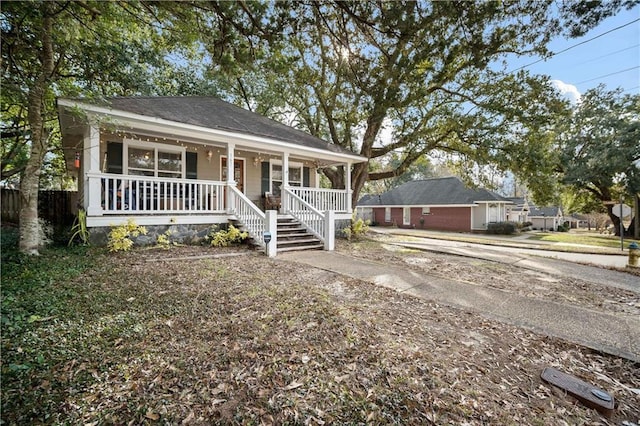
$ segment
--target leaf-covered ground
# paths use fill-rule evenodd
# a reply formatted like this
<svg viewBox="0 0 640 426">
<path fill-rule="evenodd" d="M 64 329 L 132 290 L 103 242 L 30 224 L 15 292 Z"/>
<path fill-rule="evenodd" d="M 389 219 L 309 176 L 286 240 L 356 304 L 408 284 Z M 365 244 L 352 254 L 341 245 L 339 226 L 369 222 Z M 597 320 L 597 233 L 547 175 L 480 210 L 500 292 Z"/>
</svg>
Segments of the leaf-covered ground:
<svg viewBox="0 0 640 426">
<path fill-rule="evenodd" d="M 595 353 L 585 348 L 485 319 L 475 314 L 421 300 L 366 283 L 239 249 L 221 249 L 185 247 L 168 250 L 139 250 L 119 255 L 95 254 L 82 256 L 91 258 L 91 266 L 78 267 L 75 273 L 55 275 L 50 281 L 39 280 L 31 292 L 20 292 L 16 282 L 5 285 L 5 279 L 19 280 L 20 274 L 3 275 L 2 372 L 2 419 L 5 424 L 55 423 L 84 424 L 365 424 L 617 424 L 640 421 L 640 366 L 625 360 Z M 559 367 L 614 394 L 618 405 L 614 417 L 607 419 L 540 381 L 539 375 L 545 366 Z M 47 265 L 47 254 L 33 264 L 25 264 L 21 274 Z M 212 258 L 187 258 L 193 256 L 224 254 L 238 250 L 240 256 Z M 448 260 L 452 272 L 466 266 L 453 258 Z M 383 252 L 375 243 L 366 243 L 370 253 Z M 59 261 L 78 264 L 73 254 Z M 341 250 L 358 251 L 357 245 L 344 245 Z"/>
</svg>

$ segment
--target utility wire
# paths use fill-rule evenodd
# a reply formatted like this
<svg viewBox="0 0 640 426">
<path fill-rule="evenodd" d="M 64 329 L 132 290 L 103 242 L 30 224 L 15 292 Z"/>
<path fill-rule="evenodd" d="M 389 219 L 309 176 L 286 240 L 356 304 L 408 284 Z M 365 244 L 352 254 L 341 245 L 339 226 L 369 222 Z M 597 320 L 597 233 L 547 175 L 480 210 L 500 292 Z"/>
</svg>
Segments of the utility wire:
<svg viewBox="0 0 640 426">
<path fill-rule="evenodd" d="M 614 55 L 637 47 L 640 46 L 640 43 L 632 46 L 615 51 L 607 54 L 603 55 L 575 64 L 576 66 L 596 61 L 600 59 Z"/>
<path fill-rule="evenodd" d="M 622 70 L 604 75 L 599 76 L 591 79 L 586 80 L 576 83 L 576 85 L 577 85 L 593 81 L 602 78 L 623 73 L 629 71 L 640 68 L 640 65 L 633 67 Z"/>
<path fill-rule="evenodd" d="M 622 25 L 607 31 L 603 33 L 586 40 L 584 40 L 557 52 L 551 54 L 550 58 L 543 58 L 522 66 L 509 72 L 512 73 L 528 67 L 537 63 L 545 61 L 549 59 L 567 51 L 581 45 L 585 44 L 603 36 L 623 28 L 639 21 L 640 21 L 640 18 L 634 20 Z"/>
</svg>

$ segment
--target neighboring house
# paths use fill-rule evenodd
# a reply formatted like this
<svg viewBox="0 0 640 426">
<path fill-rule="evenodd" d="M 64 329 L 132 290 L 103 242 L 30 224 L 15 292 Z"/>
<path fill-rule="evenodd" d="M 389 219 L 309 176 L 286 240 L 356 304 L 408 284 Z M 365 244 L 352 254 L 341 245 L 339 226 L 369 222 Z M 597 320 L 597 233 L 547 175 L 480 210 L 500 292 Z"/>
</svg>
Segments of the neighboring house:
<svg viewBox="0 0 640 426">
<path fill-rule="evenodd" d="M 507 206 L 506 220 L 511 222 L 524 223 L 528 221 L 530 206 L 526 197 L 507 197 L 508 200 L 512 202 L 512 204 Z"/>
<path fill-rule="evenodd" d="M 448 177 L 408 182 L 398 187 L 379 195 L 366 195 L 357 203 L 358 214 L 364 218 L 369 218 L 379 226 L 397 226 L 403 228 L 419 228 L 462 232 L 486 230 L 489 223 L 506 221 L 506 207 L 510 201 L 486 189 L 468 189 L 457 177 Z"/>
<path fill-rule="evenodd" d="M 564 220 L 561 208 L 556 206 L 546 207 L 540 207 L 532 206 L 529 212 L 528 221 L 532 223 L 531 227 L 535 230 L 557 230 L 558 226 L 563 224 Z"/>
<path fill-rule="evenodd" d="M 263 245 L 265 231 L 272 234 L 271 252 L 275 254 L 276 228 L 276 214 L 264 212 L 264 207 L 277 208 L 301 222 L 306 230 L 322 241 L 327 249 L 333 249 L 333 230 L 335 219 L 349 218 L 351 213 L 351 166 L 368 159 L 298 130 L 212 97 L 121 97 L 109 99 L 102 103 L 80 99 L 58 99 L 60 126 L 68 164 L 76 167 L 80 200 L 87 215 L 87 226 L 94 230 L 124 223 L 130 218 L 147 227 L 174 225 L 185 227 L 200 228 L 233 220 L 239 222 L 258 243 Z M 330 165 L 344 165 L 346 189 L 319 189 L 318 169 Z"/>
</svg>

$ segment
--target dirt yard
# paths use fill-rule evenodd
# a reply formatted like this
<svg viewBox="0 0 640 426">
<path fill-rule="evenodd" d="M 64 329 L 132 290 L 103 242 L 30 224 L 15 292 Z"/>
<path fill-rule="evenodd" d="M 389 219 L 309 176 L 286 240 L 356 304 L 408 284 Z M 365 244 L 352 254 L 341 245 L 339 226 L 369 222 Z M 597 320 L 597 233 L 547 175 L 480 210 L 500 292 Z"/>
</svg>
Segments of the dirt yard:
<svg viewBox="0 0 640 426">
<path fill-rule="evenodd" d="M 605 355 L 563 341 L 485 319 L 476 314 L 417 299 L 366 283 L 296 264 L 271 259 L 244 249 L 185 248 L 138 250 L 126 254 L 98 256 L 96 265 L 71 282 L 52 283 L 50 292 L 65 292 L 69 305 L 50 318 L 34 321 L 31 328 L 3 337 L 2 419 L 8 424 L 34 423 L 135 424 L 439 424 L 614 425 L 640 423 L 640 364 Z M 637 316 L 640 308 L 635 295 L 535 273 L 517 276 L 509 267 L 436 254 L 389 250 L 371 241 L 354 244 L 340 243 L 339 251 L 385 261 L 401 262 L 428 275 L 444 275 L 541 298 L 561 298 L 571 303 Z M 608 419 L 541 381 L 540 374 L 547 365 L 569 372 L 613 394 L 618 404 L 614 416 Z M 41 367 L 10 374 L 4 372 L 6 363 L 23 366 L 35 352 L 43 356 Z M 239 256 L 197 258 L 193 256 L 225 255 L 237 251 Z"/>
</svg>

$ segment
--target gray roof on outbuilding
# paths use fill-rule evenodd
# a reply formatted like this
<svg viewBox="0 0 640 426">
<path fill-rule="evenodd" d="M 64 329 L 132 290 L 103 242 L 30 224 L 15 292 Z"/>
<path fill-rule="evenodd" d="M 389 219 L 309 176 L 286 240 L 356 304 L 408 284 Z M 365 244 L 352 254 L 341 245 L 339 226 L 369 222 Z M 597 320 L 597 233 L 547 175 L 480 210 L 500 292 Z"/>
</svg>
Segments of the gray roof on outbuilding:
<svg viewBox="0 0 640 426">
<path fill-rule="evenodd" d="M 556 206 L 544 207 L 530 206 L 530 210 L 528 214 L 529 217 L 553 217 L 560 216 L 561 212 L 560 208 Z"/>
<path fill-rule="evenodd" d="M 320 139 L 305 132 L 283 124 L 214 97 L 182 96 L 174 97 L 118 97 L 108 98 L 103 106 L 117 110 L 150 117 L 158 118 L 201 127 L 268 138 L 301 146 L 345 154 L 358 155 L 353 152 Z M 97 105 L 94 101 L 76 99 L 77 101 Z"/>
<path fill-rule="evenodd" d="M 474 189 L 466 187 L 458 177 L 447 177 L 422 180 L 408 182 L 398 187 L 377 196 L 366 196 L 360 199 L 357 206 L 406 206 L 415 205 L 419 206 L 440 205 L 470 205 L 479 202 L 494 202 L 511 203 L 508 199 L 483 188 Z"/>
</svg>

